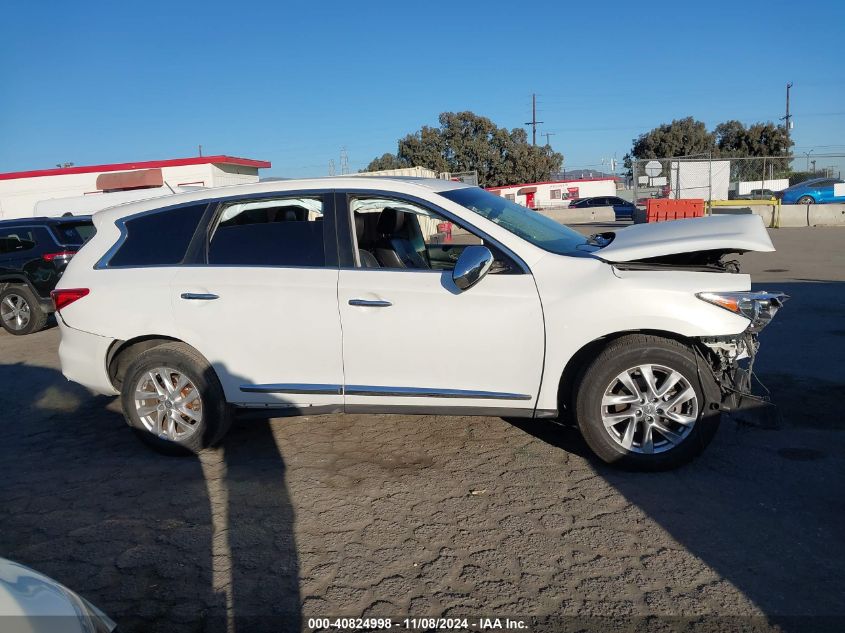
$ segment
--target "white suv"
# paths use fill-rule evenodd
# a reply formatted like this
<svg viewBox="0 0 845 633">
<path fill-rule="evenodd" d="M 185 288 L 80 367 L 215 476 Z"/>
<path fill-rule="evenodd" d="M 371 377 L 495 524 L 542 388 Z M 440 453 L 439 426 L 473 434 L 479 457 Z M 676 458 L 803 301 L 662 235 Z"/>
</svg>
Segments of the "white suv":
<svg viewBox="0 0 845 633">
<path fill-rule="evenodd" d="M 731 252 L 774 250 L 759 216 L 718 216 L 631 227 L 587 238 L 550 219 L 482 189 L 451 181 L 346 177 L 234 186 L 127 204 L 95 214 L 96 236 L 74 257 L 54 295 L 62 337 L 60 354 L 64 375 L 102 394 L 120 394 L 127 422 L 144 440 L 163 451 L 196 451 L 222 440 L 237 409 L 258 409 L 264 417 L 326 413 L 418 413 L 545 418 L 576 422 L 590 446 L 602 460 L 647 469 L 671 467 L 691 459 L 711 440 L 730 395 L 748 390 L 748 376 L 737 363 L 757 352 L 756 333 L 783 303 L 783 294 L 750 291 L 750 279 L 723 257 Z"/>
</svg>

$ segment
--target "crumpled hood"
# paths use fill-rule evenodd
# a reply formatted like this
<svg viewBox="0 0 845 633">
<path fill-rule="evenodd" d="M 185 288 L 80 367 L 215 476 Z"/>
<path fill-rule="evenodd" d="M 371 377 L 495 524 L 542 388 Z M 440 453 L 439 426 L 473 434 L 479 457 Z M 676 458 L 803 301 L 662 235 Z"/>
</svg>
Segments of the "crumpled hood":
<svg viewBox="0 0 845 633">
<path fill-rule="evenodd" d="M 753 214 L 737 215 L 718 215 L 635 225 L 610 233 L 601 233 L 602 238 L 612 238 L 608 244 L 595 251 L 594 255 L 611 262 L 624 262 L 683 253 L 689 253 L 705 251 L 744 252 L 750 251 L 771 252 L 775 250 L 761 217 Z"/>
</svg>

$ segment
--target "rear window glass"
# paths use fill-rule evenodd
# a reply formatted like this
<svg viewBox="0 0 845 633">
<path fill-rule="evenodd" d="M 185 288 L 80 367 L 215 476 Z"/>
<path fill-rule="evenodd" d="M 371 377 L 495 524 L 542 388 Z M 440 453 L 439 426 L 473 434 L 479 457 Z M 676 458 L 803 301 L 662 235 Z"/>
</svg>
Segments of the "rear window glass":
<svg viewBox="0 0 845 633">
<path fill-rule="evenodd" d="M 63 245 L 74 246 L 80 246 L 90 239 L 94 235 L 96 231 L 92 222 L 89 221 L 63 222 L 52 227 L 55 236 L 58 242 Z"/>
<path fill-rule="evenodd" d="M 324 246 L 324 221 L 322 200 L 318 197 L 292 197 L 268 200 L 237 202 L 229 205 L 222 211 L 219 223 L 211 238 L 208 253 L 208 264 L 213 265 L 244 266 L 276 266 L 321 267 L 326 265 Z"/>
<path fill-rule="evenodd" d="M 109 261 L 109 266 L 134 266 L 173 265 L 183 262 L 187 249 L 207 206 L 207 202 L 196 205 L 179 207 L 162 211 L 148 213 L 126 221 L 125 226 L 127 236 L 124 242 Z"/>
</svg>

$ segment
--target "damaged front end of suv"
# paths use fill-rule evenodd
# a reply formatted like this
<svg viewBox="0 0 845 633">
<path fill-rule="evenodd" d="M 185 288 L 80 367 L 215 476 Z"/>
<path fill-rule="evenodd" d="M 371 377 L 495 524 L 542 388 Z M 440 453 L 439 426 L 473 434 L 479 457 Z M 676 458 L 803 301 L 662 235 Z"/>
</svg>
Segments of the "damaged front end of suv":
<svg viewBox="0 0 845 633">
<path fill-rule="evenodd" d="M 752 382 L 754 362 L 759 346 L 758 333 L 768 325 L 789 296 L 781 292 L 761 291 L 747 292 L 713 292 L 697 293 L 698 298 L 750 320 L 748 328 L 740 334 L 725 336 L 700 338 L 700 342 L 706 350 L 705 359 L 709 364 L 721 392 L 723 410 L 735 410 L 743 408 L 748 401 L 769 404 L 766 400 L 759 398 L 752 393 Z"/>
<path fill-rule="evenodd" d="M 691 220 L 679 220 L 653 225 L 636 225 L 620 230 L 591 236 L 590 243 L 595 249 L 594 255 L 612 264 L 618 272 L 655 271 L 689 273 L 740 274 L 740 263 L 736 256 L 749 252 L 772 252 L 774 248 L 761 219 L 754 215 L 738 216 L 712 216 Z M 739 291 L 702 291 L 694 293 L 698 299 L 748 320 L 748 326 L 739 333 L 696 338 L 696 351 L 711 370 L 720 392 L 720 408 L 724 411 L 746 410 L 769 404 L 767 400 L 751 394 L 754 362 L 759 347 L 758 336 L 789 297 L 780 292 L 743 290 Z"/>
</svg>

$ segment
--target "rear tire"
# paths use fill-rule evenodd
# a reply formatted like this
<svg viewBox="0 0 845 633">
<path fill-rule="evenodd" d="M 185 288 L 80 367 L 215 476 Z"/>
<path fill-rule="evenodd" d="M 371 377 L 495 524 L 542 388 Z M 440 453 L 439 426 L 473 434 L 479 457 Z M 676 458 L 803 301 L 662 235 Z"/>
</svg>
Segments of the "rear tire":
<svg viewBox="0 0 845 633">
<path fill-rule="evenodd" d="M 652 471 L 675 468 L 692 460 L 713 440 L 720 421 L 720 411 L 711 407 L 718 398 L 718 391 L 710 368 L 687 346 L 673 340 L 651 335 L 636 334 L 622 337 L 610 343 L 583 372 L 575 388 L 575 417 L 585 441 L 597 456 L 605 462 L 627 469 Z"/>
<path fill-rule="evenodd" d="M 37 297 L 27 286 L 11 286 L 0 292 L 0 323 L 7 332 L 14 335 L 26 335 L 42 330 L 47 321 L 48 315 L 41 307 Z"/>
<path fill-rule="evenodd" d="M 232 411 L 215 371 L 197 351 L 183 343 L 167 343 L 142 352 L 129 363 L 121 388 L 121 401 L 126 421 L 141 440 L 158 452 L 171 455 L 196 453 L 215 445 L 224 437 L 232 422 Z"/>
<path fill-rule="evenodd" d="M 814 204 L 815 202 L 814 198 L 810 196 L 806 195 L 801 197 L 800 197 L 797 202 L 799 204 Z"/>
</svg>

